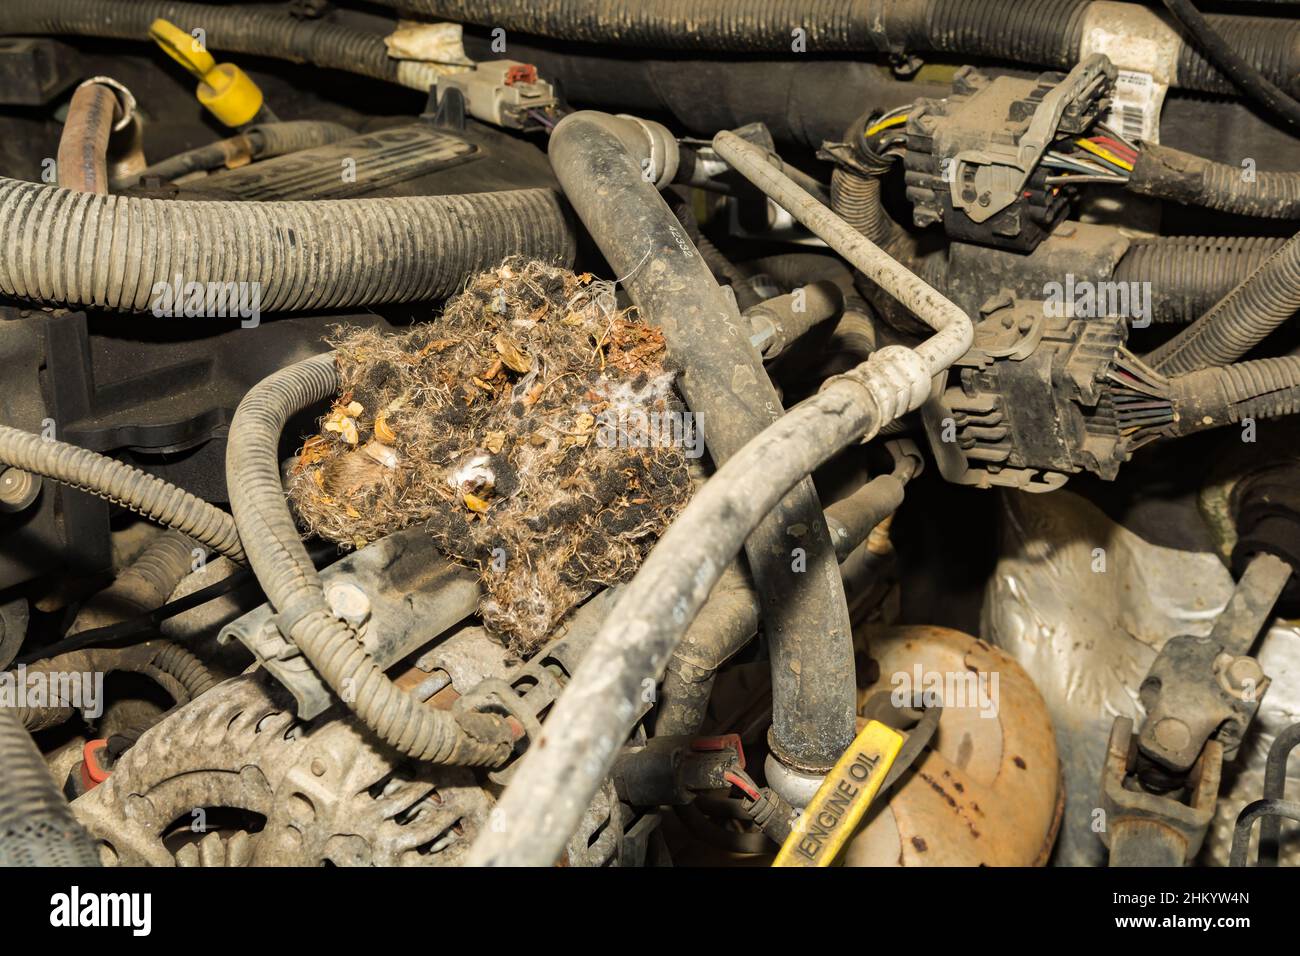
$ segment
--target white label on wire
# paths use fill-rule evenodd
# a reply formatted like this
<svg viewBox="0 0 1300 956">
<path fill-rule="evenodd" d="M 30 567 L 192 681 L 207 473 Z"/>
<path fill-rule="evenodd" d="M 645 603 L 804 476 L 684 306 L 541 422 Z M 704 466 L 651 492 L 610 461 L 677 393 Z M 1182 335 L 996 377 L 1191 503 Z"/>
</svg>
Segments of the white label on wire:
<svg viewBox="0 0 1300 956">
<path fill-rule="evenodd" d="M 1159 142 L 1159 119 L 1161 109 L 1168 87 L 1158 82 L 1148 73 L 1128 70 L 1119 70 L 1116 80 L 1110 108 L 1105 120 L 1107 124 L 1131 141 Z"/>
</svg>

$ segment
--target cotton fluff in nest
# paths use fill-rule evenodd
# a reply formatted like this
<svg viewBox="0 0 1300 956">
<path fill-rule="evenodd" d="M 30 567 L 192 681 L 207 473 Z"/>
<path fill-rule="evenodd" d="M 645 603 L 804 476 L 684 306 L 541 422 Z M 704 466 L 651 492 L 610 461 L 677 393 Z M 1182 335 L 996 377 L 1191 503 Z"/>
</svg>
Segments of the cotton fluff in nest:
<svg viewBox="0 0 1300 956">
<path fill-rule="evenodd" d="M 438 319 L 399 334 L 340 328 L 333 339 L 342 389 L 319 434 L 307 440 L 290 472 L 289 493 L 298 515 L 311 532 L 354 548 L 422 522 L 451 559 L 480 570 L 485 592 L 481 612 L 489 628 L 510 638 L 521 654 L 533 650 L 568 611 L 600 587 L 627 580 L 689 496 L 685 448 L 698 446 L 687 432 L 660 331 L 614 308 L 613 286 L 541 263 L 513 259 L 472 279 Z"/>
</svg>

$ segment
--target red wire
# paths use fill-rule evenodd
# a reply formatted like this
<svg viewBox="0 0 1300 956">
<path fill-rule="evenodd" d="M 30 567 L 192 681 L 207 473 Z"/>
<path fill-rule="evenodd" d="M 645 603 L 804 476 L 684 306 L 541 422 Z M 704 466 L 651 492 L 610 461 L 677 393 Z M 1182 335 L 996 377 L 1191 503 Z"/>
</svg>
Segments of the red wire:
<svg viewBox="0 0 1300 956">
<path fill-rule="evenodd" d="M 750 781 L 743 779 L 740 775 L 733 771 L 726 771 L 723 778 L 729 783 L 741 790 L 753 799 L 758 799 L 761 795 L 759 791 Z"/>
<path fill-rule="evenodd" d="M 1106 146 L 1126 160 L 1131 161 L 1136 158 L 1138 154 L 1136 150 L 1110 137 L 1102 135 L 1095 135 L 1088 138 L 1090 142 Z"/>
</svg>

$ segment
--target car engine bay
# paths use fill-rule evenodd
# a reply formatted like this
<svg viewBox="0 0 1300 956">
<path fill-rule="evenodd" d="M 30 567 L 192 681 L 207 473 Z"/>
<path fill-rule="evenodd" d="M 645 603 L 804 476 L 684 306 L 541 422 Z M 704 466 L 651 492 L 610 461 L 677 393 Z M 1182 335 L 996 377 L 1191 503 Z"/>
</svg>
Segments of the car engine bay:
<svg viewBox="0 0 1300 956">
<path fill-rule="evenodd" d="M 1266 867 L 1300 860 L 1300 638 L 1300 68 L 1300 6 L 1225 0 L 287 0 L 3 0 L 0 4 L 0 815 L 0 865 L 108 867 Z"/>
</svg>

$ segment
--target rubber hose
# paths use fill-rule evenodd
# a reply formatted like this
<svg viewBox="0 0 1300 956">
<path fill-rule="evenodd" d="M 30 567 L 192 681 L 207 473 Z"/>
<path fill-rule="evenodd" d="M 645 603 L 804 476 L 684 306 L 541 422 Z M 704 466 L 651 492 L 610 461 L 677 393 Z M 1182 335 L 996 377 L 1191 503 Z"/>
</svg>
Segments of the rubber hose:
<svg viewBox="0 0 1300 956">
<path fill-rule="evenodd" d="M 96 845 L 76 820 L 52 779 L 42 756 L 11 708 L 0 708 L 0 811 L 0 867 L 95 867 L 101 865 Z"/>
<path fill-rule="evenodd" d="M 342 124 L 325 121 L 289 121 L 255 126 L 238 135 L 177 154 L 150 165 L 131 177 L 132 183 L 153 177 L 169 182 L 191 173 L 211 170 L 237 162 L 270 158 L 329 144 L 355 135 L 354 131 Z"/>
<path fill-rule="evenodd" d="M 901 50 L 933 50 L 1057 65 L 1071 64 L 1079 48 L 1081 16 L 1089 0 L 925 0 L 909 3 L 884 0 L 734 0 L 701 5 L 697 0 L 523 0 L 378 0 L 382 5 L 407 9 L 428 15 L 570 40 L 658 49 L 692 49 L 725 52 L 765 52 L 791 54 L 797 30 L 803 32 L 807 50 L 820 53 Z"/>
<path fill-rule="evenodd" d="M 429 708 L 391 682 L 348 625 L 329 611 L 321 580 L 303 544 L 285 498 L 278 457 L 281 433 L 289 417 L 335 394 L 339 383 L 332 352 L 292 365 L 264 379 L 244 396 L 231 424 L 226 463 L 232 511 L 247 545 L 249 562 L 277 616 L 278 625 L 324 680 L 365 725 L 396 750 L 421 760 L 442 764 L 498 766 L 513 749 L 514 735 L 505 719 L 485 714 L 454 714 Z"/>
<path fill-rule="evenodd" d="M 1126 186 L 1127 190 L 1184 204 L 1253 217 L 1284 219 L 1300 219 L 1300 172 L 1279 172 L 1255 171 L 1251 180 L 1247 181 L 1243 167 L 1213 161 L 1165 146 L 1146 144 L 1140 151 Z"/>
<path fill-rule="evenodd" d="M 622 119 L 584 110 L 565 117 L 551 134 L 548 151 L 552 168 L 578 214 L 616 275 L 628 276 L 624 283 L 641 314 L 662 329 L 670 357 L 682 368 L 681 385 L 686 402 L 701 421 L 706 445 L 714 464 L 722 464 L 781 413 L 781 402 L 749 339 L 749 332 L 657 189 L 641 172 L 647 155 L 634 152 L 644 137 L 629 146 L 618 134 Z M 772 749 L 785 763 L 809 770 L 828 769 L 853 738 L 852 646 L 846 602 L 816 492 L 810 478 L 802 478 L 744 544 L 764 607 L 764 624 L 770 642 L 773 697 Z M 805 562 L 800 573 L 792 573 L 792 556 Z"/>
<path fill-rule="evenodd" d="M 243 54 L 281 59 L 354 73 L 425 91 L 437 82 L 433 65 L 390 58 L 382 36 L 316 19 L 294 17 L 278 10 L 251 8 L 245 5 L 219 6 L 158 0 L 5 0 L 0 6 L 0 35 L 76 35 L 148 41 L 150 24 L 157 18 L 167 19 L 186 32 L 202 27 L 208 49 L 226 54 Z"/>
<path fill-rule="evenodd" d="M 238 531 L 231 516 L 180 488 L 136 468 L 95 452 L 6 426 L 0 426 L 0 462 L 97 496 L 183 534 L 240 564 L 246 562 Z"/>
<path fill-rule="evenodd" d="M 1250 418 L 1266 419 L 1300 412 L 1300 357 L 1289 356 L 1263 359 L 1215 368 L 1207 368 L 1171 378 L 1169 383 L 1170 393 L 1178 418 L 1174 426 L 1175 435 L 1186 435 Z"/>
<path fill-rule="evenodd" d="M 194 569 L 196 543 L 185 534 L 164 529 L 147 546 L 117 577 L 107 588 L 96 595 L 82 607 L 68 630 L 69 636 L 91 629 L 111 625 L 162 606 L 184 577 Z"/>
<path fill-rule="evenodd" d="M 876 332 L 866 301 L 857 290 L 851 270 L 838 257 L 816 253 L 786 253 L 754 260 L 745 264 L 745 268 L 769 275 L 781 287 L 792 289 L 820 280 L 833 281 L 844 296 L 844 310 L 833 330 L 827 345 L 829 352 L 844 352 L 860 361 L 865 360 L 876 347 Z"/>
<path fill-rule="evenodd" d="M 1300 126 L 1300 104 L 1285 91 L 1280 89 L 1250 62 L 1240 54 L 1224 32 L 1220 32 L 1196 7 L 1190 0 L 1164 0 L 1164 5 L 1186 33 L 1194 39 L 1197 49 L 1240 90 L 1270 111 L 1295 126 Z M 1241 25 L 1222 21 L 1225 28 L 1246 34 Z M 1249 46 L 1252 38 L 1244 34 L 1240 39 Z"/>
<path fill-rule="evenodd" d="M 117 93 L 108 86 L 97 83 L 86 83 L 78 87 L 71 98 L 57 153 L 56 169 L 59 185 L 77 192 L 107 194 L 109 186 L 107 151 L 115 120 L 122 113 Z"/>
<path fill-rule="evenodd" d="M 264 312 L 312 310 L 441 298 L 459 289 L 466 274 L 487 269 L 512 254 L 572 262 L 573 242 L 560 201 L 552 190 L 535 189 L 450 196 L 275 202 L 219 202 L 167 200 L 81 194 L 66 189 L 0 178 L 0 291 L 14 297 L 43 303 L 133 311 L 156 309 L 160 286 L 200 283 L 210 297 L 236 282 L 259 290 L 259 308 Z M 172 293 L 183 301 L 183 288 Z"/>
<path fill-rule="evenodd" d="M 567 40 L 658 49 L 682 49 L 791 55 L 797 30 L 802 30 L 808 52 L 937 52 L 1069 69 L 1077 63 L 1091 0 L 759 0 L 736 0 L 703 4 L 691 0 L 415 0 L 375 0 L 382 5 L 415 11 L 430 16 Z M 1290 86 L 1300 66 L 1300 23 L 1274 17 L 1208 16 L 1209 24 L 1261 73 L 1279 85 Z M 1176 87 L 1216 92 L 1235 92 L 1233 82 L 1192 45 L 1178 41 Z"/>
<path fill-rule="evenodd" d="M 1118 264 L 1111 278 L 1124 282 L 1145 282 L 1151 291 L 1152 320 L 1156 322 L 1189 322 L 1205 313 L 1255 270 L 1266 259 L 1287 241 L 1279 237 L 1224 237 L 1172 236 L 1132 240 L 1128 250 Z"/>
<path fill-rule="evenodd" d="M 1144 358 L 1148 365 L 1167 376 L 1233 363 L 1300 310 L 1300 233 L 1285 242 L 1210 310 L 1180 333 Z"/>
</svg>

